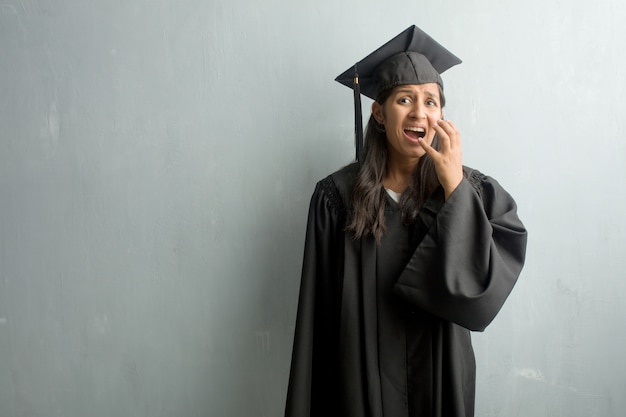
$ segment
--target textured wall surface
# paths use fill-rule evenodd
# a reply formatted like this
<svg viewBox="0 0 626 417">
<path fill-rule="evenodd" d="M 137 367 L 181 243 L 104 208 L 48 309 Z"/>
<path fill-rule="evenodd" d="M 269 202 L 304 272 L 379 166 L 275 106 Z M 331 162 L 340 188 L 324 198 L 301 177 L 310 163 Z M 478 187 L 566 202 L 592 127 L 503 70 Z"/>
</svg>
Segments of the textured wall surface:
<svg viewBox="0 0 626 417">
<path fill-rule="evenodd" d="M 446 114 L 463 132 L 465 163 L 497 178 L 515 197 L 530 234 L 527 265 L 517 286 L 498 318 L 484 333 L 474 335 L 478 369 L 477 417 L 621 416 L 626 406 L 626 280 L 626 207 L 625 90 L 624 63 L 626 2 L 609 0 L 590 8 L 588 2 L 549 0 L 518 2 L 450 0 L 445 2 L 379 1 L 129 0 L 1 0 L 0 5 L 0 417 L 216 416 L 280 416 L 284 405 L 308 201 L 316 181 L 350 161 L 353 154 L 352 93 L 332 80 L 338 73 L 411 24 L 417 24 L 465 61 L 444 75 L 448 104 Z"/>
</svg>

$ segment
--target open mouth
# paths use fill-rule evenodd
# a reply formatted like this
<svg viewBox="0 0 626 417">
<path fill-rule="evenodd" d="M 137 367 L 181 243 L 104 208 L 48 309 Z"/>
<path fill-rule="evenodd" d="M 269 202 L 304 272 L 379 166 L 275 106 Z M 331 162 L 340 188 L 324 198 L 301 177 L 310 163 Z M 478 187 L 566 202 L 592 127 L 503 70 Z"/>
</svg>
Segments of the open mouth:
<svg viewBox="0 0 626 417">
<path fill-rule="evenodd" d="M 424 138 L 426 134 L 426 130 L 424 128 L 420 127 L 411 127 L 404 129 L 405 134 L 410 138 L 414 139 L 416 140 L 420 138 Z"/>
</svg>

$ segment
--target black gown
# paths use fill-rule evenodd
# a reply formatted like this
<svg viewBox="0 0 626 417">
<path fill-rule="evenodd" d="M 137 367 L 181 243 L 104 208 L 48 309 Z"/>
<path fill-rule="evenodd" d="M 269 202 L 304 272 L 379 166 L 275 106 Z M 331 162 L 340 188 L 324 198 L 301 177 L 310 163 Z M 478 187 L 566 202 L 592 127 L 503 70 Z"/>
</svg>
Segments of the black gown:
<svg viewBox="0 0 626 417">
<path fill-rule="evenodd" d="M 387 229 L 379 246 L 371 236 L 356 240 L 344 231 L 351 208 L 351 197 L 358 165 L 352 164 L 319 182 L 311 200 L 306 237 L 302 276 L 285 417 L 470 417 L 474 415 L 475 365 L 469 330 L 481 331 L 492 321 L 513 288 L 524 262 L 527 233 L 517 215 L 515 201 L 495 180 L 469 168 L 464 168 L 464 179 L 445 203 L 441 188 L 423 205 L 415 224 L 403 225 L 399 208 L 389 197 L 386 203 L 385 222 Z"/>
</svg>

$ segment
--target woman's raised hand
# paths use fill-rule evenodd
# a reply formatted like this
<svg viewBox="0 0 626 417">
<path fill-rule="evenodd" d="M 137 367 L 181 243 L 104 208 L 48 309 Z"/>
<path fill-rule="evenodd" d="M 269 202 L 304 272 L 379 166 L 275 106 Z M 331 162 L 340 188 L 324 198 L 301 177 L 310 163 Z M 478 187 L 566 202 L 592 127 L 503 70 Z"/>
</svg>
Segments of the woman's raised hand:
<svg viewBox="0 0 626 417">
<path fill-rule="evenodd" d="M 430 120 L 430 123 L 434 128 L 439 138 L 440 146 L 440 151 L 436 150 L 422 139 L 419 140 L 420 145 L 424 148 L 426 152 L 432 159 L 434 163 L 437 176 L 444 190 L 446 200 L 460 183 L 463 178 L 461 136 L 456 127 L 450 120 Z"/>
</svg>

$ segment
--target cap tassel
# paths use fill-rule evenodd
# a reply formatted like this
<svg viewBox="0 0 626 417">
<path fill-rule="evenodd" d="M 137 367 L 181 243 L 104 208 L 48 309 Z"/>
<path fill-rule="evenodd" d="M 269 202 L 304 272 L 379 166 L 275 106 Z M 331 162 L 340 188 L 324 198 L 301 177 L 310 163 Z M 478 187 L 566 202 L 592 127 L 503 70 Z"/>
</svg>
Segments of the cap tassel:
<svg viewBox="0 0 626 417">
<path fill-rule="evenodd" d="M 354 81 L 353 90 L 354 96 L 355 118 L 355 137 L 356 157 L 356 161 L 360 163 L 360 158 L 363 145 L 363 134 L 362 117 L 362 113 L 359 80 L 357 65 L 356 63 L 354 69 Z"/>
</svg>

